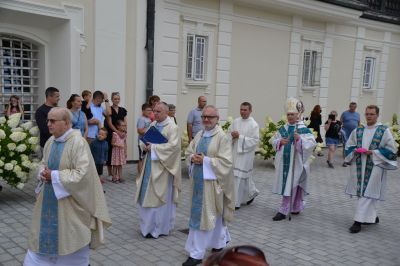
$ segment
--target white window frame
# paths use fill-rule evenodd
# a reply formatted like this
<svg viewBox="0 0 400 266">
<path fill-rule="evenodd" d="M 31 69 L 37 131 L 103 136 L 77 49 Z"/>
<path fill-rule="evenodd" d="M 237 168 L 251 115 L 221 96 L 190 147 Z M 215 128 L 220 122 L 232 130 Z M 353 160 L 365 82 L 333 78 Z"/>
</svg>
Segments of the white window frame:
<svg viewBox="0 0 400 266">
<path fill-rule="evenodd" d="M 0 112 L 3 113 L 9 102 L 10 95 L 17 95 L 20 99 L 24 113 L 22 120 L 27 120 L 34 121 L 35 112 L 38 106 L 39 74 L 39 48 L 32 42 L 16 36 L 10 35 L 0 35 L 0 97 L 1 101 L 0 108 Z"/>
<path fill-rule="evenodd" d="M 376 69 L 375 71 L 377 58 L 375 57 L 370 56 L 366 56 L 364 59 L 364 66 L 362 82 L 362 88 L 365 89 L 373 89 L 374 87 L 375 75 Z"/>
<path fill-rule="evenodd" d="M 322 68 L 323 46 L 323 42 L 308 40 L 303 40 L 302 60 L 301 77 L 301 86 L 303 90 L 314 90 L 320 87 L 321 70 Z"/>
<path fill-rule="evenodd" d="M 208 60 L 207 56 L 208 46 L 208 37 L 206 36 L 188 33 L 186 39 L 186 80 L 201 81 L 207 81 L 207 64 Z"/>
<path fill-rule="evenodd" d="M 211 59 L 215 58 L 217 53 L 216 40 L 218 21 L 209 20 L 205 20 L 200 17 L 197 17 L 182 15 L 183 27 L 181 38 L 182 42 L 181 49 L 182 54 L 181 61 L 181 73 L 182 87 L 181 93 L 188 94 L 190 89 L 203 89 L 205 94 L 211 93 L 211 88 L 216 84 L 214 83 L 216 72 L 212 70 L 216 69 L 216 61 Z M 187 61 L 188 57 L 188 44 L 187 46 L 188 35 L 199 36 L 205 37 L 207 39 L 207 43 L 205 47 L 204 70 L 204 80 L 188 78 L 187 74 L 188 66 Z"/>
<path fill-rule="evenodd" d="M 380 62 L 381 58 L 382 48 L 376 45 L 371 44 L 367 43 L 364 46 L 363 58 L 361 59 L 360 80 L 360 86 L 361 90 L 365 93 L 375 93 L 377 89 L 377 86 L 379 82 L 379 78 L 378 76 L 380 69 Z"/>
<path fill-rule="evenodd" d="M 303 87 L 312 87 L 319 86 L 320 84 L 321 62 L 322 64 L 322 53 L 314 50 L 310 50 L 306 49 L 305 51 L 304 49 L 303 60 L 303 64 L 302 83 Z"/>
</svg>

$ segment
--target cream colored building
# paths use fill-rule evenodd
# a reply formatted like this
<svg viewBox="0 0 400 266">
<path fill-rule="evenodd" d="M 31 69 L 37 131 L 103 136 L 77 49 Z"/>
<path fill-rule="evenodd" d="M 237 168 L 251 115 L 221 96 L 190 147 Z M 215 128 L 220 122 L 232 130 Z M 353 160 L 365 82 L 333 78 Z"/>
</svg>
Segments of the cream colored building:
<svg viewBox="0 0 400 266">
<path fill-rule="evenodd" d="M 155 0 L 154 40 L 153 93 L 159 95 L 163 101 L 177 105 L 178 123 L 182 128 L 186 127 L 186 115 L 195 106 L 199 95 L 206 95 L 209 103 L 219 107 L 223 121 L 228 116 L 238 116 L 239 104 L 244 101 L 252 102 L 256 120 L 262 125 L 267 115 L 277 120 L 282 115 L 285 99 L 289 96 L 299 97 L 305 104 L 307 114 L 315 104 L 321 105 L 324 117 L 331 110 L 337 110 L 339 114 L 347 108 L 350 101 L 357 101 L 361 114 L 367 104 L 376 104 L 382 108 L 381 121 L 389 121 L 393 113 L 399 113 L 400 109 L 400 25 L 364 18 L 364 11 L 313 0 Z M 49 86 L 55 86 L 62 90 L 62 106 L 71 93 L 80 93 L 82 89 L 117 91 L 121 92 L 121 105 L 128 109 L 129 132 L 136 132 L 135 126 L 141 105 L 145 100 L 148 83 L 146 38 L 149 27 L 146 27 L 148 0 L 39 0 L 34 1 L 0 0 L 0 38 L 2 43 L 0 64 L 1 95 L 4 104 L 11 93 L 23 95 L 24 101 L 32 110 L 44 101 L 44 89 Z M 11 57 L 5 51 L 10 40 L 17 45 L 8 50 L 25 53 L 11 70 L 11 74 L 4 72 L 5 65 L 13 64 L 4 60 Z M 129 159 L 136 159 L 136 133 L 129 136 Z"/>
</svg>

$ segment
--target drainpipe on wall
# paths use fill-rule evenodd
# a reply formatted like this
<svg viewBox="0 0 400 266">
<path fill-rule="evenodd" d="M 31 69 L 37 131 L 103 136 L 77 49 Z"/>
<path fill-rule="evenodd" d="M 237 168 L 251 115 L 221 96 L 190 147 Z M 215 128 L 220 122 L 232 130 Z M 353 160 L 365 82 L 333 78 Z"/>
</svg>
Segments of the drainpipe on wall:
<svg viewBox="0 0 400 266">
<path fill-rule="evenodd" d="M 147 65 L 146 90 L 146 101 L 153 93 L 153 84 L 154 62 L 154 39 L 155 17 L 155 0 L 148 0 L 147 3 L 147 13 L 146 28 L 147 32 L 146 35 L 146 39 L 147 59 Z"/>
</svg>

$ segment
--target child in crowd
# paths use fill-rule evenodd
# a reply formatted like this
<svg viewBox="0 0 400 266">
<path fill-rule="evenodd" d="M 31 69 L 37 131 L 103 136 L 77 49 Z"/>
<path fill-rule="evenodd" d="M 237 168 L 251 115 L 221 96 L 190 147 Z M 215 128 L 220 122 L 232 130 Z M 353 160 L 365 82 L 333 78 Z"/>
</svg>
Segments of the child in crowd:
<svg viewBox="0 0 400 266">
<path fill-rule="evenodd" d="M 105 181 L 102 177 L 103 173 L 103 167 L 105 164 L 107 160 L 108 154 L 108 143 L 106 140 L 108 131 L 104 128 L 101 128 L 98 134 L 96 139 L 90 143 L 90 147 L 92 155 L 94 159 L 98 175 L 102 184 L 106 182 Z"/>
<path fill-rule="evenodd" d="M 83 98 L 81 110 L 85 113 L 87 120 L 90 120 L 93 116 L 93 114 L 91 112 L 90 105 L 92 97 L 92 93 L 88 90 L 84 90 L 82 93 L 82 98 Z"/>
<path fill-rule="evenodd" d="M 161 101 L 160 97 L 156 95 L 151 95 L 148 99 L 148 103 L 149 103 L 152 109 L 153 110 L 155 106 Z M 151 121 L 154 121 L 155 119 L 154 112 L 152 111 L 150 114 L 149 119 L 150 117 Z"/>
<path fill-rule="evenodd" d="M 126 128 L 126 123 L 122 120 L 116 120 L 116 127 L 118 131 L 123 133 L 122 135 L 115 132 L 113 132 L 112 141 L 111 140 L 112 146 L 112 155 L 111 159 L 112 173 L 113 174 L 112 178 L 112 182 L 115 183 L 123 182 L 122 176 L 122 166 L 126 164 L 127 152 L 126 137 L 127 139 Z"/>
<path fill-rule="evenodd" d="M 143 165 L 143 160 L 145 155 L 145 151 L 143 150 L 143 146 L 144 144 L 140 141 L 140 137 L 144 135 L 145 131 L 146 132 L 150 125 L 151 121 L 150 117 L 152 113 L 152 108 L 150 104 L 146 103 L 145 102 L 142 106 L 142 116 L 138 118 L 137 123 L 137 132 L 139 137 L 138 141 L 139 157 L 138 168 L 137 168 L 139 176 L 140 175 Z"/>
</svg>

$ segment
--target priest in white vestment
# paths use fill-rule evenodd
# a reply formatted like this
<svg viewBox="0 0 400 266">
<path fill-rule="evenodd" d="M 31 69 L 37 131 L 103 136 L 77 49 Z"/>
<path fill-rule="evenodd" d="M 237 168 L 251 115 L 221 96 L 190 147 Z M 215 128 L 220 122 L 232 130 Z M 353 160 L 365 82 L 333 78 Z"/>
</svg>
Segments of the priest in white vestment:
<svg viewBox="0 0 400 266">
<path fill-rule="evenodd" d="M 232 123 L 228 130 L 228 136 L 230 136 L 232 140 L 233 165 L 233 169 L 235 180 L 235 208 L 236 210 L 240 208 L 242 203 L 248 205 L 252 203 L 254 199 L 259 193 L 252 178 L 253 170 L 253 166 L 255 155 L 255 151 L 259 143 L 259 125 L 250 115 L 252 111 L 252 105 L 248 102 L 243 102 L 240 107 L 240 113 L 241 117 L 235 119 Z"/>
<path fill-rule="evenodd" d="M 275 181 L 272 192 L 283 196 L 280 208 L 277 213 L 273 218 L 274 221 L 279 221 L 285 219 L 287 215 L 297 215 L 305 208 L 304 196 L 307 192 L 307 180 L 309 175 L 310 165 L 310 158 L 316 145 L 315 139 L 310 130 L 306 127 L 301 119 L 301 115 L 304 111 L 302 102 L 294 98 L 288 98 L 286 105 L 286 112 L 288 123 L 278 129 L 275 135 L 271 138 L 270 142 L 276 151 L 275 160 Z"/>
<path fill-rule="evenodd" d="M 155 121 L 153 121 L 150 127 L 154 126 L 168 141 L 162 144 L 146 143 L 145 150 L 147 151 L 142 171 L 137 181 L 137 190 L 135 200 L 138 205 L 140 220 L 140 227 L 142 235 L 147 238 L 157 238 L 161 235 L 168 235 L 170 231 L 174 228 L 176 211 L 176 207 L 181 189 L 181 171 L 180 142 L 178 126 L 174 122 L 168 115 L 169 106 L 165 103 L 160 101 L 154 108 Z"/>
<path fill-rule="evenodd" d="M 345 162 L 356 162 L 351 164 L 350 171 L 350 178 L 346 188 L 346 194 L 358 197 L 357 205 L 354 219 L 354 223 L 349 229 L 350 233 L 357 233 L 361 231 L 361 225 L 378 223 L 379 219 L 377 215 L 377 205 L 378 201 L 384 200 L 384 196 L 387 171 L 397 169 L 397 150 L 395 141 L 388 127 L 377 122 L 379 114 L 379 108 L 375 105 L 370 105 L 365 109 L 365 114 L 367 125 L 356 128 L 351 134 L 346 144 L 345 151 L 346 157 Z"/>
<path fill-rule="evenodd" d="M 207 249 L 212 249 L 212 251 L 218 251 L 225 247 L 230 240 L 230 236 L 226 224 L 232 220 L 234 211 L 234 185 L 232 169 L 232 155 L 231 142 L 218 124 L 219 117 L 218 110 L 212 106 L 206 106 L 203 110 L 201 117 L 204 129 L 197 133 L 187 149 L 186 153 L 187 159 L 190 165 L 189 174 L 191 179 L 190 194 L 190 199 L 191 207 L 189 223 L 189 235 L 186 243 L 185 248 L 189 255 L 188 259 L 181 265 L 186 266 L 197 265 L 201 263 L 205 255 Z"/>
<path fill-rule="evenodd" d="M 79 131 L 72 129 L 72 113 L 66 108 L 54 107 L 48 114 L 47 124 L 52 137 L 46 142 L 43 152 L 43 158 L 40 165 L 39 172 L 40 182 L 35 191 L 37 195 L 37 200 L 35 205 L 28 245 L 28 250 L 24 262 L 24 266 L 65 266 L 69 265 L 84 266 L 89 265 L 89 248 L 95 248 L 104 241 L 104 234 L 103 230 L 111 225 L 111 223 L 101 183 L 98 176 L 93 158 L 88 144 Z"/>
</svg>

